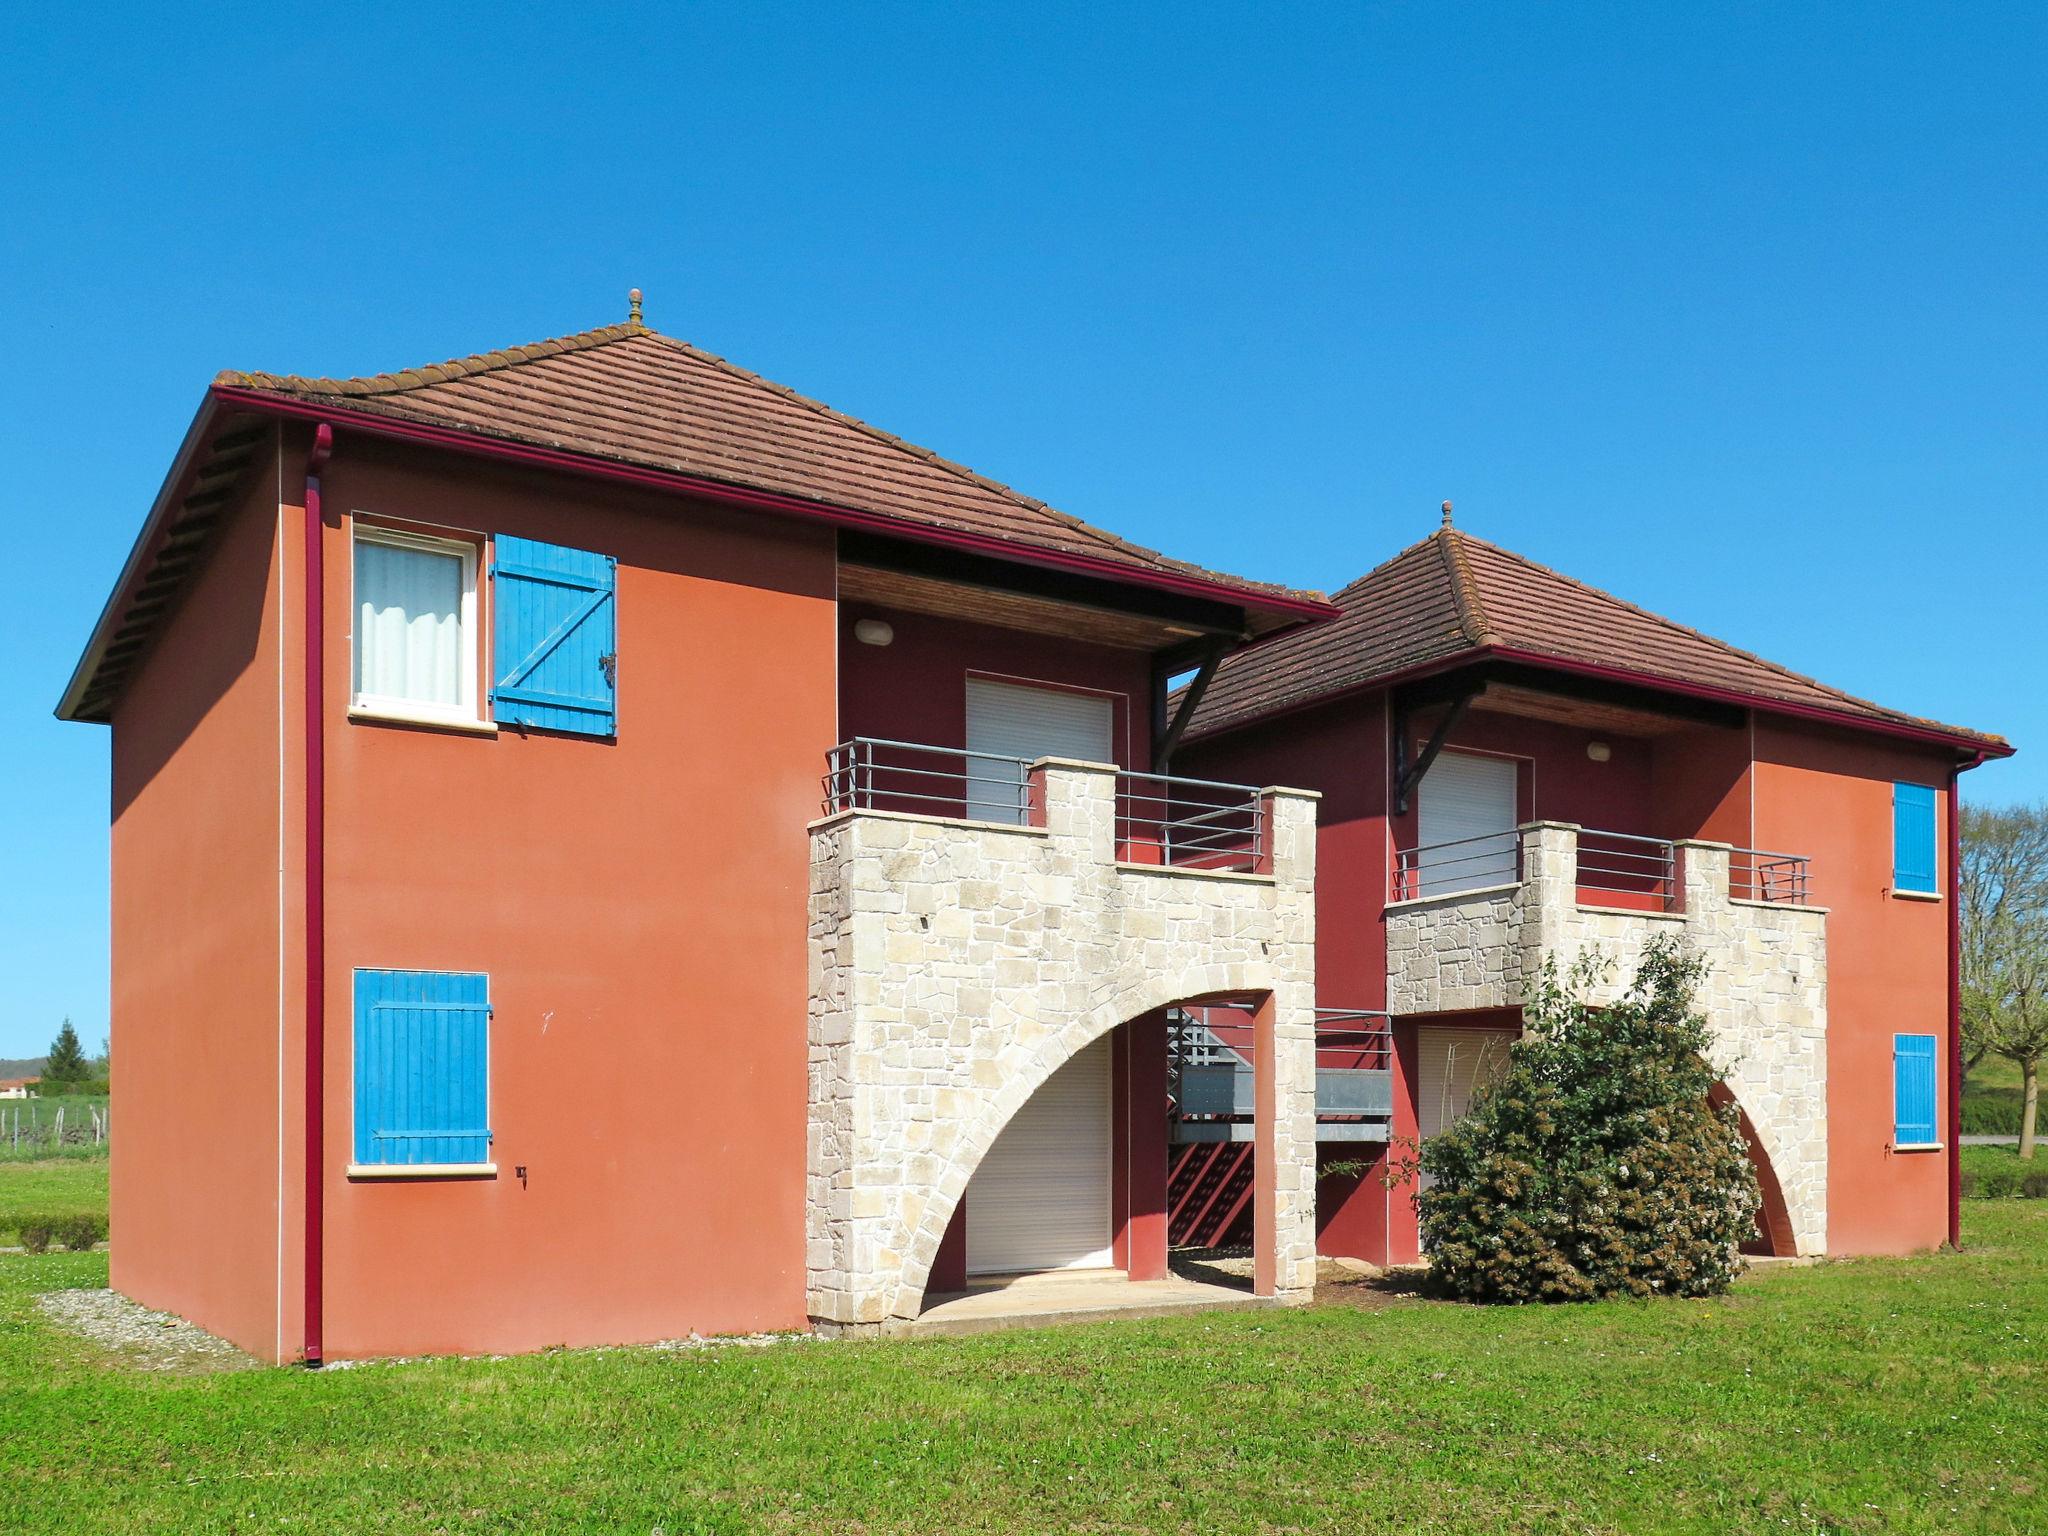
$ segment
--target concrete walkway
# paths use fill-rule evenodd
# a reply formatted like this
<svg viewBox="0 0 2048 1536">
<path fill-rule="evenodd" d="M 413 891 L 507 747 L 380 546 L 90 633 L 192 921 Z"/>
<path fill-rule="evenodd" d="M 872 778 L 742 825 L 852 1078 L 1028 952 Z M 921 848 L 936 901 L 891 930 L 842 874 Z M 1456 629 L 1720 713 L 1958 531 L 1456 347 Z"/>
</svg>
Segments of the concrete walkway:
<svg viewBox="0 0 2048 1536">
<path fill-rule="evenodd" d="M 2017 1146 L 2020 1138 L 2016 1135 L 1984 1134 L 1969 1133 L 1961 1135 L 1960 1142 L 1964 1146 L 1987 1145 Z"/>
<path fill-rule="evenodd" d="M 1277 1304 L 1239 1287 L 1175 1277 L 1147 1282 L 1130 1282 L 1121 1270 L 1053 1271 L 1013 1277 L 990 1277 L 962 1292 L 929 1295 L 920 1316 L 905 1331 L 917 1336 L 952 1336 L 1005 1329 L 1173 1315 L 1186 1312 L 1267 1307 Z"/>
</svg>

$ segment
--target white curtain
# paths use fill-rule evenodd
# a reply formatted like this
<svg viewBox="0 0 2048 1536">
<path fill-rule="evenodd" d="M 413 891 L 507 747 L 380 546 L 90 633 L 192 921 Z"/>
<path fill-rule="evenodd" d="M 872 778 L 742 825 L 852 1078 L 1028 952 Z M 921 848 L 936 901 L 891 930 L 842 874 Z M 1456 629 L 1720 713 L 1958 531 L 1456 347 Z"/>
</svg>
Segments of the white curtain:
<svg viewBox="0 0 2048 1536">
<path fill-rule="evenodd" d="M 355 552 L 357 694 L 454 708 L 463 704 L 462 635 L 463 561 L 454 554 L 359 540 Z"/>
</svg>

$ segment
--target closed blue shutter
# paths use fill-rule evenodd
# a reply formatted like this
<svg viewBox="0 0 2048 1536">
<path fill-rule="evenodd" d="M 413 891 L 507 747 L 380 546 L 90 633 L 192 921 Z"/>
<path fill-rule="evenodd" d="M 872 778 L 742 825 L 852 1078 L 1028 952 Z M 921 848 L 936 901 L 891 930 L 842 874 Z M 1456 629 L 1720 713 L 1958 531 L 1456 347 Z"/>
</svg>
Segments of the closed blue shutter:
<svg viewBox="0 0 2048 1536">
<path fill-rule="evenodd" d="M 601 737 L 615 736 L 616 618 L 616 562 L 612 557 L 499 534 L 494 541 L 494 716 L 498 722 Z"/>
<path fill-rule="evenodd" d="M 1936 1060 L 1937 1036 L 1900 1034 L 1895 1036 L 1895 1146 L 1926 1146 L 1940 1141 L 1936 1124 Z"/>
<path fill-rule="evenodd" d="M 379 970 L 355 971 L 354 1108 L 354 1162 L 360 1165 L 477 1164 L 489 1162 L 491 1136 L 488 1113 L 489 978 L 483 974 Z"/>
<path fill-rule="evenodd" d="M 1894 889 L 1932 893 L 1937 890 L 1936 855 L 1936 791 L 1931 787 L 1908 783 L 1895 783 L 1894 788 Z"/>
</svg>

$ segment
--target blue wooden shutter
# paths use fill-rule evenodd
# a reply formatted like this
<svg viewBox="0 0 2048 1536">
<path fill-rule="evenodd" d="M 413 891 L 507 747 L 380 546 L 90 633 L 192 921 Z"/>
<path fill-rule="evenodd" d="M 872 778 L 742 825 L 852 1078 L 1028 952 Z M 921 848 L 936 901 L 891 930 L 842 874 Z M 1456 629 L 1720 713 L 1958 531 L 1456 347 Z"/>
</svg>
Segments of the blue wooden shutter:
<svg viewBox="0 0 2048 1536">
<path fill-rule="evenodd" d="M 355 973 L 354 1160 L 358 1165 L 477 1164 L 489 1162 L 491 1136 L 488 1117 L 489 978 L 483 974 L 358 969 Z"/>
<path fill-rule="evenodd" d="M 616 561 L 611 557 L 499 534 L 494 541 L 494 717 L 499 722 L 602 737 L 615 736 L 616 616 Z"/>
<path fill-rule="evenodd" d="M 1940 1140 L 1936 1124 L 1936 1060 L 1937 1036 L 1900 1034 L 1895 1036 L 1895 1117 L 1894 1144 L 1899 1146 L 1932 1145 Z"/>
<path fill-rule="evenodd" d="M 1936 852 L 1936 791 L 1931 787 L 1908 783 L 1895 783 L 1893 800 L 1894 818 L 1894 889 L 1930 893 L 1937 891 Z"/>
</svg>

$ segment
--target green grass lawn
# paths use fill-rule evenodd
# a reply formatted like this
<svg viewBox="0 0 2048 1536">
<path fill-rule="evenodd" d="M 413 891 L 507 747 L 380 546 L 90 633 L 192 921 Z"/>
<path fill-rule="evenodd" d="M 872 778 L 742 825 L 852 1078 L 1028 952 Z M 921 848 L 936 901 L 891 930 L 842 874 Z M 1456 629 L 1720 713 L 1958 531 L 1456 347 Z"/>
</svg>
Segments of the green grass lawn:
<svg viewBox="0 0 2048 1536">
<path fill-rule="evenodd" d="M 33 1162 L 0 1160 L 0 1244 L 13 1245 L 18 1241 L 17 1228 L 22 1218 L 61 1217 L 96 1214 L 104 1219 L 108 1208 L 108 1162 L 102 1159 L 49 1159 Z"/>
<path fill-rule="evenodd" d="M 440 1361 L 314 1373 L 289 1368 L 178 1377 L 110 1366 L 86 1343 L 50 1329 L 32 1304 L 34 1291 L 104 1283 L 105 1255 L 0 1256 L 0 1524 L 25 1531 L 226 1532 L 1173 1531 L 1515 1532 L 1658 1531 L 2028 1532 L 2048 1529 L 2048 1202 L 1972 1202 L 1965 1254 L 1768 1271 L 1719 1300 L 1499 1310 L 1420 1302 L 1231 1314 L 954 1340 L 567 1353 L 496 1361 Z"/>
</svg>

